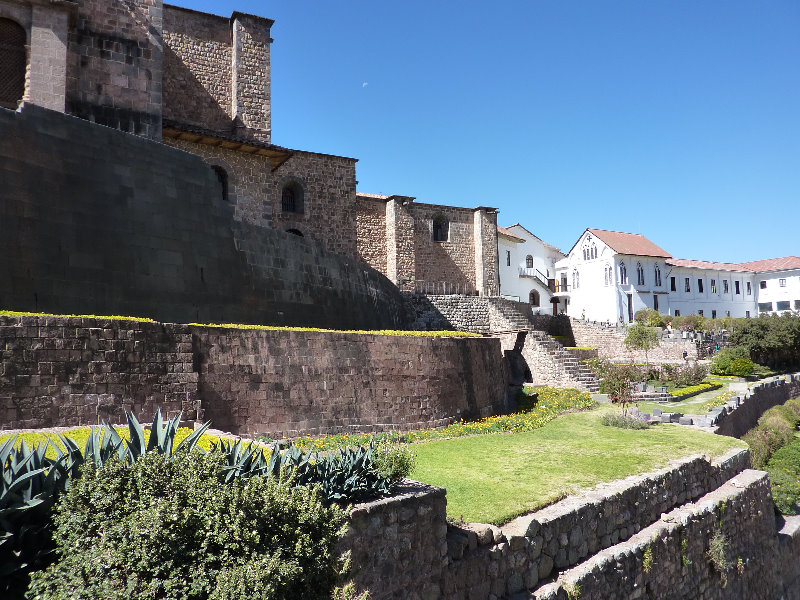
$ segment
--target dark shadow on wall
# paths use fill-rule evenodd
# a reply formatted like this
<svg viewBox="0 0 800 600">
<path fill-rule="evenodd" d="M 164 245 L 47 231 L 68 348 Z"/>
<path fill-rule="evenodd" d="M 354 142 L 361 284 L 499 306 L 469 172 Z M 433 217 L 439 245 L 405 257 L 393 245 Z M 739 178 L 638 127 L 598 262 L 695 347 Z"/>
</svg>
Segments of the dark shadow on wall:
<svg viewBox="0 0 800 600">
<path fill-rule="evenodd" d="M 165 42 L 164 50 L 163 119 L 194 125 L 204 129 L 230 134 L 233 130 L 233 121 L 231 117 L 222 107 L 217 99 L 212 96 L 197 77 L 172 49 Z"/>
<path fill-rule="evenodd" d="M 0 166 L 5 184 L 0 191 L 0 307 L 12 310 L 78 314 L 146 316 L 162 322 L 218 322 L 311 326 L 338 329 L 403 329 L 407 323 L 404 301 L 398 289 L 381 274 L 358 261 L 330 253 L 308 239 L 235 221 L 232 206 L 220 199 L 217 175 L 199 157 L 141 138 L 38 107 L 26 106 L 20 114 L 0 108 Z"/>
</svg>

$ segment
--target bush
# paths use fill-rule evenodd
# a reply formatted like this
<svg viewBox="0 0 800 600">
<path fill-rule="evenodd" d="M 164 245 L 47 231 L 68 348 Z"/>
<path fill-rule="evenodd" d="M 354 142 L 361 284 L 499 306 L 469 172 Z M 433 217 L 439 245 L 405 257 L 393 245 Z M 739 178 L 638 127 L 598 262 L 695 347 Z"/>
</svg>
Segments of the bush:
<svg viewBox="0 0 800 600">
<path fill-rule="evenodd" d="M 708 374 L 708 368 L 703 365 L 695 363 L 696 364 L 689 364 L 674 370 L 670 376 L 670 380 L 678 387 L 686 387 L 700 385 Z"/>
<path fill-rule="evenodd" d="M 788 409 L 783 406 L 777 406 L 766 411 L 759 419 L 757 426 L 745 434 L 742 438 L 750 447 L 752 468 L 763 469 L 775 452 L 787 445 L 794 440 L 794 434 L 796 427 L 796 421 L 794 415 L 794 406 Z"/>
<path fill-rule="evenodd" d="M 636 322 L 649 327 L 665 327 L 667 317 L 663 317 L 657 310 L 646 308 L 637 311 L 634 315 L 634 319 Z"/>
<path fill-rule="evenodd" d="M 317 489 L 294 488 L 270 478 L 254 477 L 245 482 L 224 483 L 218 475 L 226 458 L 221 452 L 185 453 L 171 460 L 152 451 L 131 464 L 112 459 L 101 468 L 86 464 L 83 477 L 73 483 L 58 507 L 55 518 L 58 561 L 32 577 L 30 597 L 51 599 L 96 598 L 126 600 L 130 598 L 235 599 L 250 597 L 275 599 L 305 598 L 314 599 L 329 598 L 341 572 L 336 546 L 345 521 L 345 512 L 335 505 L 326 507 Z"/>
<path fill-rule="evenodd" d="M 711 373 L 718 375 L 732 375 L 741 376 L 752 375 L 755 368 L 754 363 L 750 360 L 749 353 L 745 347 L 741 346 L 730 347 L 722 348 L 712 359 Z M 742 374 L 733 371 L 743 371 L 747 373 Z"/>
<path fill-rule="evenodd" d="M 631 416 L 618 413 L 606 413 L 602 418 L 603 425 L 621 428 L 639 430 L 646 429 L 650 426 L 646 421 Z"/>
<path fill-rule="evenodd" d="M 387 440 L 379 443 L 375 448 L 373 454 L 374 468 L 379 475 L 389 480 L 391 484 L 395 484 L 409 476 L 415 466 L 415 456 L 408 445 L 394 442 Z"/>
<path fill-rule="evenodd" d="M 781 514 L 798 514 L 800 510 L 800 440 L 795 439 L 792 443 L 777 450 L 767 464 L 767 470 L 769 474 L 775 506 Z"/>
</svg>

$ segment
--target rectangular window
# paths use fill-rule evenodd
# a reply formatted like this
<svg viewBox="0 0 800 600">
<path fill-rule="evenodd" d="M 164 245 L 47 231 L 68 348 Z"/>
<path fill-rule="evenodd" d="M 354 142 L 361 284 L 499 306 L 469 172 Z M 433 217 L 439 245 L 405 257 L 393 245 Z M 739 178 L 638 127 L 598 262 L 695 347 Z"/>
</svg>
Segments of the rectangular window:
<svg viewBox="0 0 800 600">
<path fill-rule="evenodd" d="M 747 282 L 746 283 L 746 287 L 747 295 L 752 295 L 752 289 L 751 282 L 749 281 Z"/>
<path fill-rule="evenodd" d="M 703 315 L 704 314 L 702 309 L 701 309 L 699 310 L 698 311 L 698 315 L 702 317 Z"/>
<path fill-rule="evenodd" d="M 758 303 L 758 306 L 759 312 L 771 312 L 772 310 L 772 303 L 770 302 L 767 302 L 763 303 Z"/>
<path fill-rule="evenodd" d="M 686 277 L 688 278 L 685 278 L 685 292 L 689 293 L 691 291 L 690 286 L 690 278 Z"/>
<path fill-rule="evenodd" d="M 712 319 L 716 319 L 717 313 L 717 311 L 716 310 L 712 310 Z"/>
<path fill-rule="evenodd" d="M 786 311 L 790 310 L 790 301 L 778 301 L 776 304 L 776 311 Z"/>
<path fill-rule="evenodd" d="M 711 279 L 710 282 L 711 293 L 714 294 L 718 293 L 717 292 L 716 285 L 716 281 L 715 279 Z"/>
<path fill-rule="evenodd" d="M 729 309 L 727 312 L 726 310 L 726 316 L 729 317 L 731 316 L 731 313 Z M 749 317 L 749 313 L 748 311 L 748 315 Z"/>
<path fill-rule="evenodd" d="M 739 282 L 738 280 L 734 282 L 735 286 L 735 293 L 736 295 L 740 295 L 741 293 L 740 284 L 740 280 Z"/>
<path fill-rule="evenodd" d="M 767 281 L 763 280 L 759 282 L 759 285 L 760 289 L 766 289 L 767 285 Z"/>
<path fill-rule="evenodd" d="M 670 287 L 671 291 L 675 292 L 676 290 L 676 277 L 672 276 L 674 277 L 670 277 Z"/>
<path fill-rule="evenodd" d="M 795 310 L 796 310 L 800 311 L 800 300 L 795 300 L 794 302 L 794 306 Z"/>
<path fill-rule="evenodd" d="M 728 280 L 723 280 L 723 292 L 724 294 L 728 294 L 729 292 L 729 285 Z"/>
<path fill-rule="evenodd" d="M 779 287 L 786 287 L 786 280 L 785 278 L 781 278 L 780 280 L 779 278 Z"/>
<path fill-rule="evenodd" d="M 703 284 L 703 279 L 698 279 L 698 289 L 699 293 L 703 293 L 704 289 Z"/>
<path fill-rule="evenodd" d="M 680 317 L 680 311 L 679 309 L 675 309 L 674 312 L 674 316 L 678 317 L 679 315 Z"/>
<path fill-rule="evenodd" d="M 507 250 L 506 253 L 506 264 L 507 266 L 511 266 L 511 254 L 509 250 Z"/>
<path fill-rule="evenodd" d="M 746 318 L 750 318 L 750 311 L 748 311 L 750 310 L 746 311 Z"/>
<path fill-rule="evenodd" d="M 653 297 L 653 301 L 654 307 L 653 305 L 654 310 L 658 311 L 659 307 L 658 302 L 658 295 L 654 294 Z"/>
</svg>

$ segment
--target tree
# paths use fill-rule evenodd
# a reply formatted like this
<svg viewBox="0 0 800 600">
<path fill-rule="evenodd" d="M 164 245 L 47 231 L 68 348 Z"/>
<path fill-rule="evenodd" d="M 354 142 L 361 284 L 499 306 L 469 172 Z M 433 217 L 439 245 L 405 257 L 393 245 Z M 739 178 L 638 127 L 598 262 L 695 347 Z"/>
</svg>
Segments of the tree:
<svg viewBox="0 0 800 600">
<path fill-rule="evenodd" d="M 636 323 L 629 328 L 628 333 L 624 341 L 625 346 L 629 350 L 642 350 L 645 352 L 646 372 L 646 380 L 649 376 L 649 365 L 648 352 L 653 349 L 659 346 L 659 338 L 656 329 L 647 326 L 641 323 Z"/>
</svg>

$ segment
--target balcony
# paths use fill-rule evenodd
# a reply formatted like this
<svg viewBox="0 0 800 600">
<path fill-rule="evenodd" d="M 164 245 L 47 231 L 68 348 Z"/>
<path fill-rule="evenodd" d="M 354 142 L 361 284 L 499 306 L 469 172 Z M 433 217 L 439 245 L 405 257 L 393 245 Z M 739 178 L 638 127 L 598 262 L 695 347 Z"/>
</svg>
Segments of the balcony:
<svg viewBox="0 0 800 600">
<path fill-rule="evenodd" d="M 549 286 L 548 286 L 554 295 L 568 295 L 570 287 L 567 282 L 563 280 L 559 282 L 554 279 L 550 279 L 549 282 Z"/>
<path fill-rule="evenodd" d="M 549 281 L 552 281 L 543 273 L 535 268 L 531 268 L 519 267 L 518 272 L 520 277 L 527 277 L 532 278 L 536 280 L 545 287 L 549 287 Z"/>
</svg>

